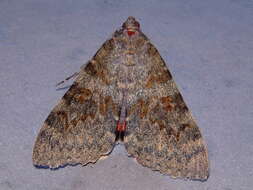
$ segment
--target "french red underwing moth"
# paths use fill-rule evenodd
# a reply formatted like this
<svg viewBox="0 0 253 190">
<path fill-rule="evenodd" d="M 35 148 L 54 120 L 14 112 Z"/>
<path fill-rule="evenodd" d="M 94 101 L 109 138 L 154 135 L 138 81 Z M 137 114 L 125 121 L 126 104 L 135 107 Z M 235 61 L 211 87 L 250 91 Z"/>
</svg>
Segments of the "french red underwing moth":
<svg viewBox="0 0 253 190">
<path fill-rule="evenodd" d="M 129 17 L 123 24 L 121 28 L 115 31 L 111 38 L 107 40 L 88 63 L 82 67 L 72 86 L 53 109 L 45 121 L 36 140 L 33 151 L 33 165 L 52 168 L 56 168 L 67 165 L 93 163 L 103 156 L 109 154 L 118 140 L 123 142 L 128 153 L 144 166 L 157 170 L 174 178 L 183 178 L 201 180 L 206 180 L 209 175 L 208 153 L 199 129 L 184 101 L 164 61 L 157 50 L 147 37 L 141 31 L 139 22 L 133 17 Z"/>
</svg>

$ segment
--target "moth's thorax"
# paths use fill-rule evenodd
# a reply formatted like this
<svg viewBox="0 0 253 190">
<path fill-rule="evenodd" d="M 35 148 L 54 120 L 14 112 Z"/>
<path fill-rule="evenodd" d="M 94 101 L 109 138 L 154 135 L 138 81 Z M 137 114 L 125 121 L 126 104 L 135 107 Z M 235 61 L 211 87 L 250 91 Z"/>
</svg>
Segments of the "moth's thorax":
<svg viewBox="0 0 253 190">
<path fill-rule="evenodd" d="M 117 86 L 120 90 L 124 89 L 128 91 L 129 96 L 136 93 L 136 91 L 138 91 L 137 87 L 140 86 L 140 83 L 144 83 L 146 78 L 147 78 L 149 66 L 147 66 L 147 57 L 145 57 L 146 51 L 146 47 L 145 43 L 141 44 L 139 43 L 143 41 L 144 41 L 144 37 L 141 35 L 136 35 L 131 37 L 131 40 L 127 39 L 125 39 L 129 37 L 122 35 L 121 38 L 116 39 L 115 42 L 116 49 L 120 50 L 120 54 L 115 54 L 115 73 Z"/>
<path fill-rule="evenodd" d="M 130 18 L 123 24 L 122 28 L 114 33 L 113 42 L 116 50 L 112 53 L 112 57 L 113 69 L 112 67 L 113 72 L 112 74 L 115 79 L 116 86 L 120 91 L 127 90 L 129 94 L 135 93 L 136 89 L 138 83 L 144 82 L 147 77 L 147 70 L 148 68 L 145 62 L 147 50 L 146 44 L 148 41 L 147 39 L 140 30 L 138 24 Z M 130 36 L 127 34 L 128 29 L 134 30 L 136 33 Z"/>
</svg>

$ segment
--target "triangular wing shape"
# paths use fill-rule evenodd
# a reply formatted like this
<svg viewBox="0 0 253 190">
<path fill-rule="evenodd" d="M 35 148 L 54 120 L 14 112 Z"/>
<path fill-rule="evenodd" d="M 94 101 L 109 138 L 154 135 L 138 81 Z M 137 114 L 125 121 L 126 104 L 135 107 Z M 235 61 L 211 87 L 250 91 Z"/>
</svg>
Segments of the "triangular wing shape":
<svg viewBox="0 0 253 190">
<path fill-rule="evenodd" d="M 40 131 L 35 144 L 33 154 L 33 161 L 35 165 L 44 166 L 55 168 L 68 164 L 74 164 L 78 163 L 85 164 L 95 161 L 112 150 L 116 139 L 124 137 L 125 146 L 129 154 L 137 159 L 138 163 L 174 177 L 207 180 L 209 173 L 209 167 L 207 150 L 199 129 L 184 101 L 169 71 L 159 53 L 140 29 L 140 25 L 133 17 L 129 17 L 119 30 L 114 33 L 111 39 L 107 40 L 87 65 L 81 69 L 77 78 L 71 87 L 49 115 Z"/>
<path fill-rule="evenodd" d="M 114 132 L 116 124 L 115 117 L 118 117 L 118 105 L 114 102 L 111 94 L 118 95 L 115 87 L 111 89 L 111 76 L 108 70 L 110 64 L 114 62 L 114 53 L 115 48 L 112 39 L 110 39 L 105 42 L 92 59 L 86 66 L 82 68 L 73 84 L 63 97 L 53 109 L 42 126 L 35 143 L 33 151 L 33 161 L 34 165 L 39 166 L 54 168 L 67 165 L 82 164 L 84 165 L 90 162 L 96 162 L 100 157 L 109 153 L 113 148 L 115 140 L 115 136 Z M 115 92 L 111 92 L 114 88 Z"/>
<path fill-rule="evenodd" d="M 128 33 L 129 29 L 135 34 L 130 36 L 125 45 L 127 54 L 127 59 L 122 60 L 129 66 L 128 70 L 127 97 L 125 101 L 127 105 L 127 127 L 125 141 L 126 148 L 129 154 L 136 158 L 139 163 L 143 165 L 159 171 L 164 174 L 167 174 L 173 177 L 206 180 L 209 174 L 208 153 L 199 129 L 184 101 L 165 63 L 157 50 L 151 43 L 147 37 L 141 32 L 139 28 L 132 29 L 132 25 L 139 26 L 136 20 L 130 17 L 123 26 L 123 30 L 122 39 L 127 38 L 124 32 Z"/>
</svg>

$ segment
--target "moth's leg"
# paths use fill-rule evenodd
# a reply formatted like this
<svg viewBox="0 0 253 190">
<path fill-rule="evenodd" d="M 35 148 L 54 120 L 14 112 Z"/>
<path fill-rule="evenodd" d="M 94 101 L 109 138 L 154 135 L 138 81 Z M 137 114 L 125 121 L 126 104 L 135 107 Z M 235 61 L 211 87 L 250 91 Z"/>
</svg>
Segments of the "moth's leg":
<svg viewBox="0 0 253 190">
<path fill-rule="evenodd" d="M 75 72 L 75 73 L 63 80 L 56 84 L 56 88 L 57 87 L 62 84 L 69 80 L 70 79 L 76 77 L 79 73 L 80 72 Z"/>
</svg>

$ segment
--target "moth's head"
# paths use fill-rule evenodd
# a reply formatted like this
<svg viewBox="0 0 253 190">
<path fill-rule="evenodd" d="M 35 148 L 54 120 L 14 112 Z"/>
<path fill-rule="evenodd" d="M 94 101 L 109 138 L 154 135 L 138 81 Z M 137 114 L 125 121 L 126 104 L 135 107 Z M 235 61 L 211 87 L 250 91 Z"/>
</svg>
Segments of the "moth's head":
<svg viewBox="0 0 253 190">
<path fill-rule="evenodd" d="M 129 16 L 125 22 L 124 22 L 122 26 L 124 33 L 126 33 L 130 38 L 133 35 L 137 34 L 140 30 L 140 25 L 138 21 L 135 20 L 137 19 L 133 18 L 135 17 Z"/>
</svg>

